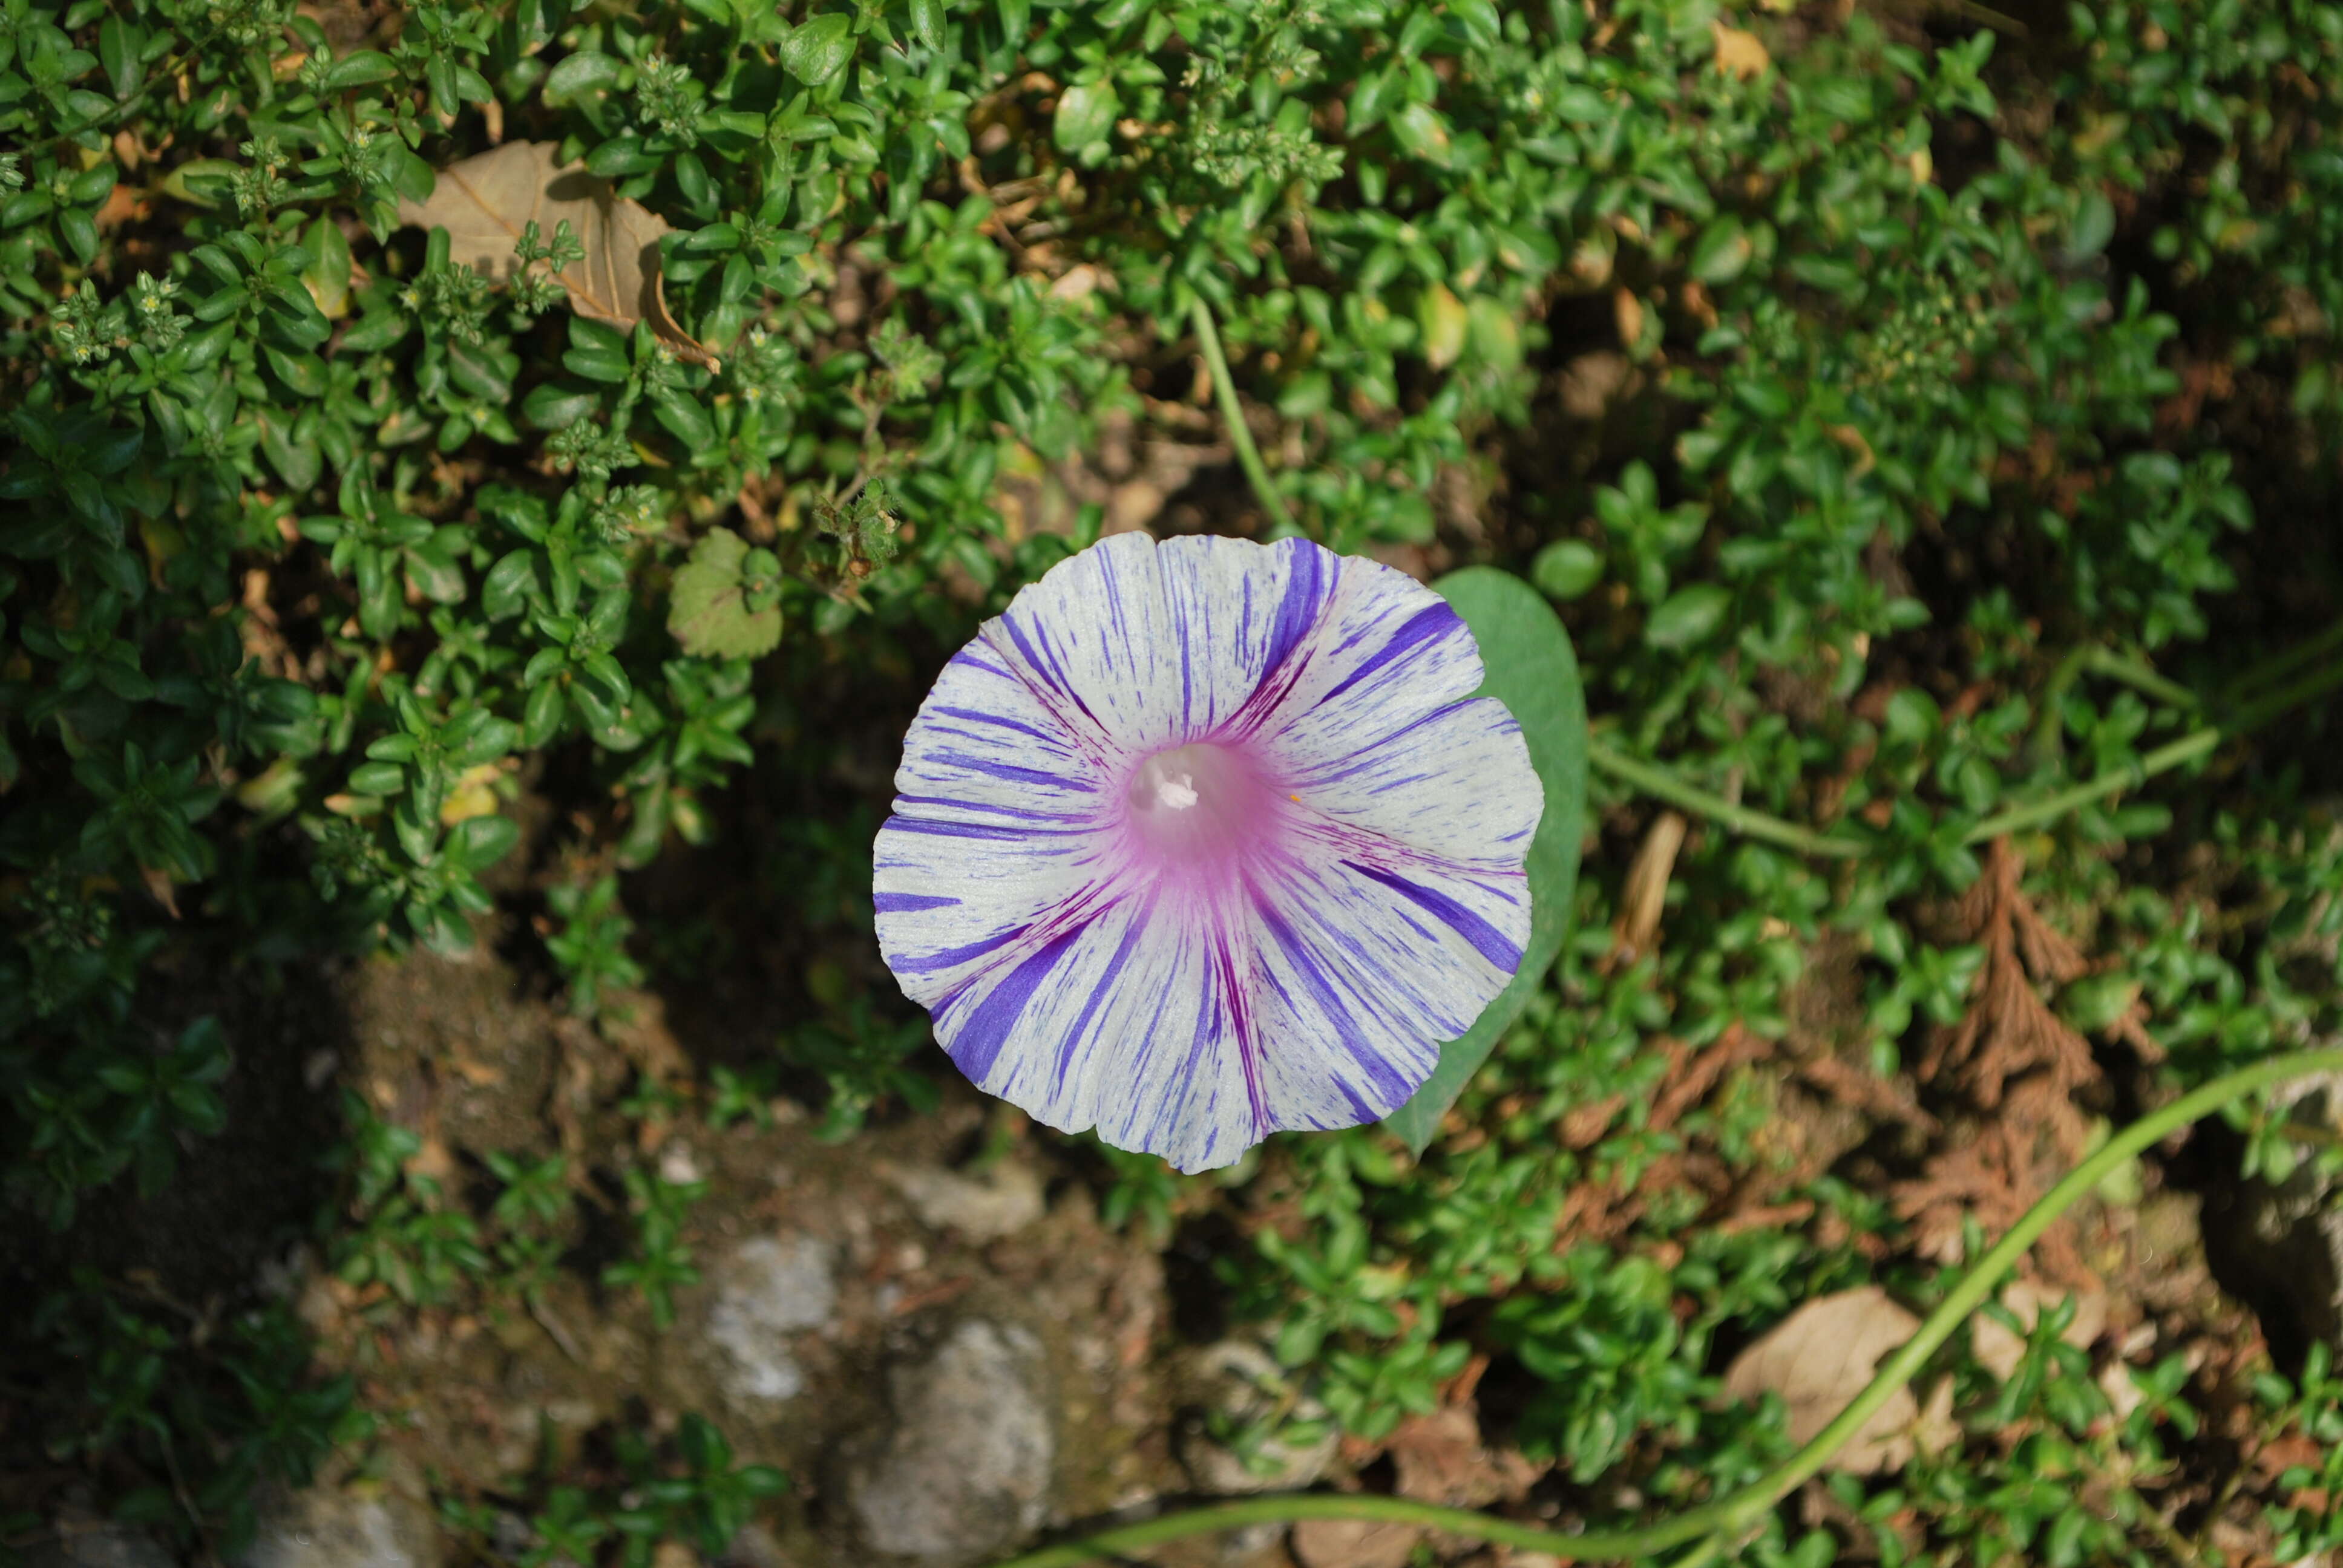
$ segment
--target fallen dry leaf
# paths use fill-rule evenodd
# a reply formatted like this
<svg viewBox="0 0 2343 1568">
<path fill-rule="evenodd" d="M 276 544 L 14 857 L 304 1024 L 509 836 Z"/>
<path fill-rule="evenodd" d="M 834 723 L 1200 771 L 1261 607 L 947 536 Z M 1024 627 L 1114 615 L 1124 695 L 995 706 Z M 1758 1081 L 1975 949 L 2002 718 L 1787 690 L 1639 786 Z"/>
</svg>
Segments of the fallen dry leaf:
<svg viewBox="0 0 2343 1568">
<path fill-rule="evenodd" d="M 1771 67 L 1770 54 L 1755 33 L 1725 26 L 1720 22 L 1712 24 L 1715 39 L 1715 65 L 1720 72 L 1743 81 L 1752 80 Z"/>
<path fill-rule="evenodd" d="M 1807 1302 L 1736 1356 L 1725 1375 L 1723 1392 L 1730 1400 L 1753 1401 L 1770 1392 L 1781 1396 L 1786 1406 L 1790 1442 L 1801 1445 L 1825 1427 L 1870 1382 L 1880 1362 L 1912 1337 L 1920 1322 L 1875 1285 L 1828 1294 Z M 1854 1473 L 1876 1473 L 1899 1469 L 1917 1450 L 1924 1412 L 1908 1388 L 1898 1390 L 1825 1467 Z M 1944 1412 L 1932 1411 L 1931 1428 L 1941 1424 Z"/>
<path fill-rule="evenodd" d="M 2020 1279 L 2001 1292 L 2000 1302 L 2029 1332 L 2043 1314 L 2073 1294 L 2076 1301 L 2075 1315 L 2059 1337 L 2067 1344 L 2078 1349 L 2089 1346 L 2107 1326 L 2107 1302 L 2105 1292 L 2088 1290 L 2074 1292 Z M 2004 1382 L 2013 1375 L 2024 1356 L 2026 1340 L 1988 1317 L 1980 1315 L 1973 1321 L 1973 1345 L 1976 1360 Z"/>
<path fill-rule="evenodd" d="M 1523 1496 L 1548 1468 L 1510 1450 L 1490 1450 L 1483 1443 L 1476 1413 L 1470 1405 L 1450 1405 L 1402 1422 L 1385 1445 L 1395 1468 L 1395 1489 L 1401 1496 L 1447 1505 L 1476 1508 Z"/>
<path fill-rule="evenodd" d="M 1614 290 L 1614 300 L 1615 328 L 1622 346 L 1631 356 L 1636 351 L 1642 338 L 1645 310 L 1639 297 L 1631 289 L 1622 286 Z"/>
<path fill-rule="evenodd" d="M 427 203 L 400 200 L 400 221 L 427 229 L 441 226 L 449 233 L 451 259 L 498 281 L 509 281 L 520 266 L 513 248 L 529 221 L 537 222 L 541 242 L 549 244 L 560 221 L 568 222 L 587 254 L 558 276 L 578 314 L 628 329 L 643 319 L 679 357 L 713 367 L 717 358 L 676 325 L 664 302 L 657 246 L 671 226 L 637 202 L 618 198 L 608 182 L 588 173 L 581 163 L 558 166 L 556 144 L 514 141 L 438 171 L 434 193 Z"/>
<path fill-rule="evenodd" d="M 1302 1522 L 1294 1526 L 1292 1538 L 1292 1555 L 1306 1568 L 1405 1568 L 1423 1533 L 1420 1526 L 1387 1522 L 1323 1519 Z"/>
<path fill-rule="evenodd" d="M 1614 955 L 1617 962 L 1627 965 L 1652 950 L 1659 930 L 1674 863 L 1689 827 L 1686 819 L 1674 811 L 1664 811 L 1653 821 L 1627 872 L 1620 901 L 1622 913 L 1614 928 Z"/>
<path fill-rule="evenodd" d="M 172 879 L 167 871 L 157 868 L 142 866 L 140 869 L 142 880 L 149 893 L 175 920 L 182 918 L 176 907 Z"/>
</svg>

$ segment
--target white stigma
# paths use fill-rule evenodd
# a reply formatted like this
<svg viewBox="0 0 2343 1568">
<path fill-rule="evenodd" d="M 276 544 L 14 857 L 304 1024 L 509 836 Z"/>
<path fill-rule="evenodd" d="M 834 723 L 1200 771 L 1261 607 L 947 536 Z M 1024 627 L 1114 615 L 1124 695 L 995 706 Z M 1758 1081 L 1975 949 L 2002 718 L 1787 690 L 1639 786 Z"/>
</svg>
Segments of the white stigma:
<svg viewBox="0 0 2343 1568">
<path fill-rule="evenodd" d="M 1231 773 L 1231 759 L 1219 748 L 1207 743 L 1192 743 L 1157 753 L 1142 763 L 1129 784 L 1129 803 L 1141 812 L 1183 813 L 1203 805 L 1210 810 L 1212 801 L 1228 796 L 1238 781 Z"/>
</svg>

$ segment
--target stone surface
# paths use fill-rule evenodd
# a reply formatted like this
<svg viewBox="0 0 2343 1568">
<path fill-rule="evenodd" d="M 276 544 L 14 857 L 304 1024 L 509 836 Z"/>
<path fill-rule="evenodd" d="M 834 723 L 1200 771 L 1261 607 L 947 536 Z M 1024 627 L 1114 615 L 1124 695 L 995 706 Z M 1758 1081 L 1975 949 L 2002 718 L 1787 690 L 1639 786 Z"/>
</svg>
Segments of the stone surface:
<svg viewBox="0 0 2343 1568">
<path fill-rule="evenodd" d="M 738 1402 L 773 1403 L 795 1398 L 804 1388 L 804 1374 L 793 1354 L 791 1342 L 799 1334 L 830 1325 L 839 1310 L 833 1249 L 813 1237 L 756 1237 L 743 1242 L 717 1265 L 706 1332 L 728 1369 L 724 1391 Z"/>
<path fill-rule="evenodd" d="M 791 1562 L 777 1540 L 760 1524 L 750 1523 L 737 1533 L 717 1561 L 716 1568 L 791 1568 Z"/>
<path fill-rule="evenodd" d="M 934 1167 L 886 1167 L 881 1173 L 904 1197 L 922 1223 L 934 1230 L 955 1231 L 978 1245 L 1010 1236 L 1037 1222 L 1044 1213 L 1044 1196 L 1039 1177 L 1028 1167 L 1003 1160 L 977 1178 Z"/>
<path fill-rule="evenodd" d="M 1211 1494 L 1232 1495 L 1307 1487 L 1322 1476 L 1337 1451 L 1341 1436 L 1322 1404 L 1309 1396 L 1291 1397 L 1288 1376 L 1262 1349 L 1244 1340 L 1227 1340 L 1197 1352 L 1190 1369 L 1202 1408 L 1182 1425 L 1178 1456 L 1198 1491 Z M 1272 1436 L 1253 1450 L 1252 1464 L 1212 1437 L 1212 1413 L 1241 1426 L 1268 1418 L 1282 1405 L 1289 1422 L 1318 1423 L 1321 1434 L 1300 1443 Z"/>
<path fill-rule="evenodd" d="M 375 1484 L 348 1488 L 317 1487 L 263 1507 L 257 1536 L 246 1551 L 231 1559 L 234 1568 L 439 1568 L 442 1559 L 437 1528 L 427 1503 L 403 1487 Z"/>
<path fill-rule="evenodd" d="M 28 1548 L 22 1560 L 25 1568 L 176 1568 L 176 1562 L 170 1553 L 143 1532 L 109 1522 L 80 1522 L 60 1521 L 55 1537 Z"/>
<path fill-rule="evenodd" d="M 2319 1176 L 2310 1155 L 2317 1144 L 2297 1143 L 2301 1161 L 2283 1182 L 2258 1179 L 2219 1184 L 2207 1193 L 2203 1238 L 2217 1271 L 2255 1302 L 2277 1308 L 2278 1319 L 2268 1322 L 2274 1342 L 2295 1354 L 2314 1340 L 2343 1353 L 2343 1184 Z M 2343 1074 L 2328 1072 L 2275 1089 L 2274 1108 L 2325 1141 L 2343 1134 Z"/>
<path fill-rule="evenodd" d="M 1056 1452 L 1041 1343 L 1021 1327 L 970 1317 L 950 1329 L 930 1353 L 890 1368 L 888 1378 L 893 1422 L 877 1449 L 850 1472 L 847 1491 L 850 1512 L 868 1543 L 880 1553 L 921 1560 L 940 1567 L 978 1561 L 1037 1528 L 1047 1516 Z"/>
</svg>

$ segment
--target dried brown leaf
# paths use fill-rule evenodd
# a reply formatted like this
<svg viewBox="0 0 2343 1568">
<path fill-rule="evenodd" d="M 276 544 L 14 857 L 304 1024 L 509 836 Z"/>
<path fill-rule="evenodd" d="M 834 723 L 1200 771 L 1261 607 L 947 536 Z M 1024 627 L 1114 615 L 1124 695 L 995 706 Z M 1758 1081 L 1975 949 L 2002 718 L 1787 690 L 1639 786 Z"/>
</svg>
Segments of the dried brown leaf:
<svg viewBox="0 0 2343 1568">
<path fill-rule="evenodd" d="M 1876 1286 L 1866 1286 L 1811 1300 L 1740 1353 L 1726 1371 L 1723 1392 L 1729 1400 L 1755 1400 L 1769 1392 L 1780 1395 L 1787 1408 L 1789 1438 L 1801 1445 L 1820 1432 L 1871 1382 L 1879 1363 L 1916 1332 L 1920 1321 Z M 1923 1410 L 1908 1389 L 1899 1389 L 1825 1467 L 1854 1473 L 1877 1473 L 1899 1469 L 1915 1453 Z"/>
<path fill-rule="evenodd" d="M 1755 33 L 1728 27 L 1719 22 L 1712 24 L 1715 41 L 1715 65 L 1720 72 L 1745 82 L 1764 74 L 1771 65 L 1771 55 Z"/>
<path fill-rule="evenodd" d="M 1444 1505 L 1478 1508 L 1523 1496 L 1547 1469 L 1513 1451 L 1485 1448 L 1475 1411 L 1468 1405 L 1452 1405 L 1403 1422 L 1387 1441 L 1386 1449 L 1395 1467 L 1395 1490 L 1402 1496 Z"/>
<path fill-rule="evenodd" d="M 1712 1045 L 1687 1059 L 1680 1054 L 1664 1081 L 1645 1125 L 1654 1131 L 1665 1131 L 1703 1101 L 1730 1070 L 1762 1058 L 1767 1053 L 1767 1042 L 1749 1032 L 1736 1019 Z"/>
<path fill-rule="evenodd" d="M 1621 286 L 1614 291 L 1615 329 L 1622 346 L 1632 354 L 1641 341 L 1645 314 L 1641 299 L 1630 289 Z"/>
<path fill-rule="evenodd" d="M 1423 1534 L 1422 1527 L 1406 1523 L 1322 1518 L 1295 1524 L 1291 1541 L 1293 1556 L 1306 1568 L 1406 1568 Z"/>
<path fill-rule="evenodd" d="M 558 275 L 576 311 L 583 316 L 628 330 L 642 320 L 680 357 L 713 367 L 716 357 L 676 324 L 665 305 L 657 244 L 670 226 L 639 203 L 618 197 L 608 182 L 588 173 L 582 164 L 559 166 L 556 143 L 511 142 L 438 171 L 434 193 L 427 203 L 401 199 L 398 215 L 405 224 L 448 230 L 451 259 L 499 282 L 510 281 L 520 266 L 513 249 L 529 221 L 537 222 L 541 241 L 550 243 L 558 225 L 567 219 L 587 255 Z"/>
<path fill-rule="evenodd" d="M 1628 870 L 1620 901 L 1622 913 L 1615 928 L 1614 960 L 1625 965 L 1654 949 L 1674 861 L 1689 827 L 1686 819 L 1674 811 L 1663 811 L 1652 823 Z"/>
</svg>

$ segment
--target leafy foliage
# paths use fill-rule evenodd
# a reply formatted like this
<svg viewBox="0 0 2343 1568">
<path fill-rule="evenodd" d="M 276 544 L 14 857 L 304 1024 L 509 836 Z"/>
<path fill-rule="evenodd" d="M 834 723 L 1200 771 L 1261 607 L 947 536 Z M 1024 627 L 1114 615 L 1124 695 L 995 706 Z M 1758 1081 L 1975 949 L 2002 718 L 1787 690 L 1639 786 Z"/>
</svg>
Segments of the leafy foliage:
<svg viewBox="0 0 2343 1568">
<path fill-rule="evenodd" d="M 2209 716 L 2315 695 L 2324 666 L 2245 667 L 2336 609 L 2332 543 L 2298 524 L 2333 501 L 2343 433 L 2343 13 L 2331 0 L 2144 0 L 2044 13 L 2021 48 L 1949 13 L 1479 0 L 692 1 L 635 8 L 419 0 L 372 34 L 284 0 L 11 0 L 0 8 L 0 1193 L 27 1235 L 201 1171 L 264 1043 L 177 976 L 218 971 L 232 989 L 320 953 L 473 943 L 485 923 L 528 949 L 607 1028 L 614 991 L 705 978 L 747 940 L 640 917 L 629 872 L 757 820 L 743 861 L 828 945 L 866 935 L 869 833 L 882 786 L 831 820 L 750 809 L 808 779 L 870 779 L 839 673 L 904 689 L 1008 596 L 1104 526 L 1108 452 L 1143 434 L 1196 456 L 1191 304 L 1222 324 L 1235 379 L 1299 526 L 1343 549 L 1373 549 L 1427 570 L 1493 562 L 1561 607 L 1598 740 L 1743 809 L 1826 827 L 1865 849 L 1831 868 L 1698 825 L 1648 892 L 1626 885 L 1650 818 L 1597 775 L 1573 932 L 1417 1162 L 1372 1131 L 1278 1145 L 1225 1190 L 1109 1156 L 1105 1212 L 1165 1232 L 1224 1205 L 1252 1237 L 1226 1281 L 1353 1432 L 1381 1434 L 1429 1406 L 1477 1352 L 1534 1384 L 1523 1432 L 1594 1485 L 1622 1472 L 1652 1506 L 1743 1475 L 1778 1434 L 1705 1403 L 1715 1335 L 1759 1329 L 1794 1299 L 1885 1276 L 1915 1290 L 1894 1202 L 1838 1172 L 1805 1171 L 1777 1143 L 1780 1087 L 1756 1063 L 1831 1051 L 1909 1088 L 1931 1031 L 1973 1005 L 1986 953 L 1936 916 L 1978 869 L 1974 838 L 2000 814 L 2123 778 Z M 2020 835 L 2039 901 L 2089 950 L 2094 970 L 2057 1000 L 2117 1060 L 2143 1018 L 2187 1080 L 2332 1029 L 2343 988 L 2317 713 L 2223 756 L 2181 789 L 2101 794 Z M 295 1476 L 343 1432 L 347 1400 L 304 1385 L 282 1316 L 199 1346 L 108 1282 L 53 1283 L 35 1304 L 62 1356 L 96 1369 L 57 1442 L 166 1476 L 175 1453 L 200 1510 L 232 1512 L 262 1473 Z M 413 1135 L 354 1101 L 326 1263 L 378 1311 L 458 1299 L 485 1269 L 519 1298 L 562 1266 L 581 1171 L 504 1151 L 474 1203 Z M 2023 1452 L 1966 1443 L 1925 1477 L 1842 1501 L 1903 1547 L 1906 1506 L 1961 1553 L 2121 1557 L 2145 1514 L 2085 1517 L 2043 1478 L 2112 1463 L 2108 1415 L 2046 1342 L 2023 1397 L 1963 1383 L 1966 1417 L 2033 1423 Z M 830 947 L 794 971 L 774 1057 L 717 1081 L 718 1122 L 759 1118 L 777 1090 L 819 1089 L 823 1134 L 936 1103 L 923 1020 Z M 613 1523 L 610 1499 L 548 1491 L 535 1529 L 541 1559 L 701 1540 L 767 1484 L 729 1482 L 710 1432 L 639 1467 L 657 1518 Z M 692 1263 L 691 1185 L 630 1168 L 631 1248 L 608 1280 L 666 1312 Z M 539 177 L 485 249 L 437 174 L 521 149 Z M 2240 1112 L 2253 1171 L 2333 1166 L 2267 1105 Z M 2158 1365 L 2123 1451 L 2157 1463 L 2188 1404 Z M 2268 1419 L 2331 1438 L 2325 1369 L 2265 1390 Z M 1725 1170 L 1777 1205 L 1735 1218 L 1685 1172 Z M 2298 1555 L 2335 1544 L 2309 1510 L 2278 1505 L 2270 1525 Z M 1805 1561 L 1830 1541 L 1754 1543 L 1752 1560 Z"/>
</svg>

